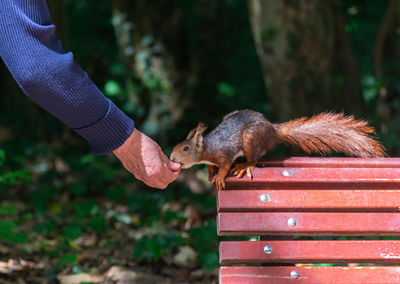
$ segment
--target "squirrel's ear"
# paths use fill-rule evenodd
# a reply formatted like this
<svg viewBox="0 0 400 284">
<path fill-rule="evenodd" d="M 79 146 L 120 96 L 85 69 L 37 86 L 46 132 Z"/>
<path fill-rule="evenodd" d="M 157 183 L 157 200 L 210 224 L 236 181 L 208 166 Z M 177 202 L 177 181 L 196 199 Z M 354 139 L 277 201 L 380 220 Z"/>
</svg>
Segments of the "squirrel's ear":
<svg viewBox="0 0 400 284">
<path fill-rule="evenodd" d="M 203 146 L 203 135 L 204 131 L 208 128 L 202 123 L 199 123 L 197 127 L 196 126 L 196 131 L 192 139 L 196 145 L 198 147 L 202 148 Z"/>
<path fill-rule="evenodd" d="M 196 139 L 195 143 L 198 148 L 203 148 L 203 135 L 201 134 L 199 134 L 195 137 Z"/>
<path fill-rule="evenodd" d="M 192 129 L 187 136 L 186 139 L 187 140 L 191 139 L 194 135 L 197 130 L 197 126 L 196 128 Z"/>
<path fill-rule="evenodd" d="M 186 138 L 186 140 L 192 139 L 195 136 L 199 134 L 205 133 L 204 132 L 207 128 L 203 123 L 199 123 L 196 128 L 192 129 L 189 133 Z"/>
<path fill-rule="evenodd" d="M 204 125 L 205 124 L 200 122 L 196 128 L 196 134 L 203 134 L 204 132 L 204 131 L 208 128 Z"/>
</svg>

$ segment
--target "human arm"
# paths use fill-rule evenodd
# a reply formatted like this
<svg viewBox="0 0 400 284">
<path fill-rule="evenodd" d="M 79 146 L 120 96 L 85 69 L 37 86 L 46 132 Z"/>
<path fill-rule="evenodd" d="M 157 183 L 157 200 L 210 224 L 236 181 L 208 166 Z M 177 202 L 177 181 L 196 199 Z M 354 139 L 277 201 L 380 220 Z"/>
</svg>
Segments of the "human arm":
<svg viewBox="0 0 400 284">
<path fill-rule="evenodd" d="M 121 146 L 131 134 L 134 128 L 134 122 L 105 97 L 80 67 L 74 61 L 72 53 L 63 50 L 61 43 L 55 36 L 55 26 L 52 25 L 47 5 L 45 0 L 0 0 L 0 55 L 17 82 L 26 95 L 39 105 L 62 121 L 89 142 L 94 152 L 99 155 L 108 153 Z"/>
<path fill-rule="evenodd" d="M 171 164 L 154 141 L 134 129 L 134 122 L 105 97 L 80 67 L 74 61 L 72 53 L 63 50 L 61 43 L 55 36 L 55 26 L 52 25 L 47 5 L 45 0 L 0 0 L 0 56 L 25 94 L 39 105 L 62 121 L 90 143 L 94 153 L 99 155 L 109 153 L 115 150 L 114 154 L 120 159 L 123 165 L 139 179 L 151 186 L 164 188 L 177 177 L 179 170 L 175 165 Z M 134 149 L 140 150 L 138 142 L 146 146 L 147 151 L 136 153 Z M 150 149 L 159 149 L 156 152 Z M 154 170 L 149 172 L 149 167 Z"/>
</svg>

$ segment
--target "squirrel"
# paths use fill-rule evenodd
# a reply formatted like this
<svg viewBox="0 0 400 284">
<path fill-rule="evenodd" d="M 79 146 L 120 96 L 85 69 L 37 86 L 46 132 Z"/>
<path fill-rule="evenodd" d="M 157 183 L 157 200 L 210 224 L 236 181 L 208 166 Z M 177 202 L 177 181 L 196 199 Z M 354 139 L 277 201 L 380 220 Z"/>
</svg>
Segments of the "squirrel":
<svg viewBox="0 0 400 284">
<path fill-rule="evenodd" d="M 269 122 L 261 113 L 251 110 L 238 110 L 225 115 L 221 123 L 213 130 L 205 136 L 203 134 L 207 127 L 203 123 L 199 123 L 196 128 L 192 129 L 184 141 L 175 146 L 170 156 L 171 161 L 181 163 L 181 168 L 185 169 L 197 164 L 206 164 L 210 181 L 215 184 L 218 190 L 225 188 L 225 179 L 231 168 L 234 176 L 240 178 L 246 173 L 252 179 L 252 171 L 259 159 L 278 144 L 283 143 L 298 146 L 307 153 L 328 154 L 334 152 L 339 152 L 351 156 L 366 158 L 386 156 L 385 149 L 382 144 L 369 135 L 375 133 L 374 128 L 368 125 L 366 121 L 356 119 L 352 116 L 346 116 L 342 113 L 325 112 L 309 117 L 304 117 L 286 122 L 277 124 Z M 242 156 L 246 157 L 246 162 L 236 164 L 232 167 L 236 159 Z M 214 175 L 214 166 L 218 167 L 218 172 Z"/>
</svg>

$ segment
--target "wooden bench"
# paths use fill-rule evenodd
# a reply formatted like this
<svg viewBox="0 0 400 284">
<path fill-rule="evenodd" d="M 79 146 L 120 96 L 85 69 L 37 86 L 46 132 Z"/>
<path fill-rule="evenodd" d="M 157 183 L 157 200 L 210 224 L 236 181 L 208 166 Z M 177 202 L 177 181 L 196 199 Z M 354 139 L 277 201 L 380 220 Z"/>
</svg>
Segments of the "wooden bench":
<svg viewBox="0 0 400 284">
<path fill-rule="evenodd" d="M 277 283 L 400 283 L 400 238 L 394 236 L 400 236 L 400 158 L 361 159 L 357 158 L 290 158 L 264 161 L 253 172 L 252 181 L 247 177 L 240 179 L 228 177 L 226 189 L 218 192 L 218 204 L 217 227 L 219 236 L 260 236 L 260 240 L 252 241 L 221 241 L 219 249 L 219 256 L 221 267 L 219 273 L 219 284 Z M 321 263 L 331 263 L 330 266 L 321 266 Z M 243 266 L 251 263 L 254 266 Z"/>
</svg>

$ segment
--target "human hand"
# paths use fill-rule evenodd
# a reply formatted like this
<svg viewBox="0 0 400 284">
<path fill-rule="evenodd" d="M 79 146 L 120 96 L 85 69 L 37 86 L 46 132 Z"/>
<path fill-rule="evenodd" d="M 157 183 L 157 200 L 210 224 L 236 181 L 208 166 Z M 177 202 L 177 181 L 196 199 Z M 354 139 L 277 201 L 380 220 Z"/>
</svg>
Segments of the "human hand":
<svg viewBox="0 0 400 284">
<path fill-rule="evenodd" d="M 150 138 L 136 129 L 135 128 L 131 135 L 124 143 L 124 144 L 117 149 L 113 151 L 117 158 L 122 162 L 123 166 L 137 178 L 149 186 L 164 189 L 166 188 L 168 184 L 175 180 L 178 176 L 180 171 L 180 165 L 169 160 L 162 151 L 158 144 Z"/>
</svg>

